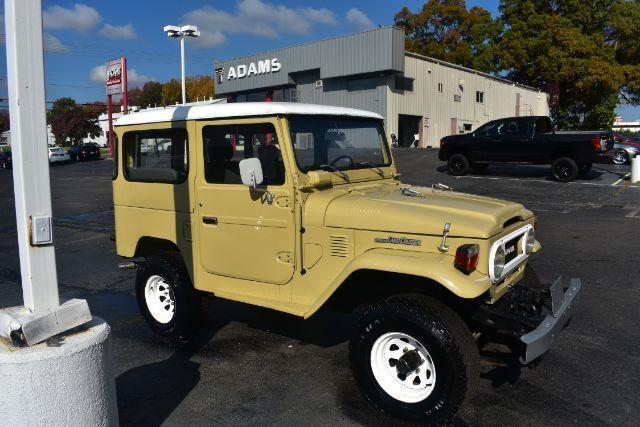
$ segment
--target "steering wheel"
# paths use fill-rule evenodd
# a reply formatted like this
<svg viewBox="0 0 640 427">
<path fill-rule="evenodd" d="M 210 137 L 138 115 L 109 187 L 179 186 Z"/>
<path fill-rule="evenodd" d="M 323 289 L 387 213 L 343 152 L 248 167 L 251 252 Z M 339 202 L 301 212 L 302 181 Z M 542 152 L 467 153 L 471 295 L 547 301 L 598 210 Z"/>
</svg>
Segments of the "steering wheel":
<svg viewBox="0 0 640 427">
<path fill-rule="evenodd" d="M 329 164 L 330 166 L 334 166 L 337 162 L 343 159 L 345 159 L 349 160 L 349 166 L 353 165 L 354 163 L 354 161 L 352 157 L 348 155 L 342 155 L 332 160 Z"/>
</svg>

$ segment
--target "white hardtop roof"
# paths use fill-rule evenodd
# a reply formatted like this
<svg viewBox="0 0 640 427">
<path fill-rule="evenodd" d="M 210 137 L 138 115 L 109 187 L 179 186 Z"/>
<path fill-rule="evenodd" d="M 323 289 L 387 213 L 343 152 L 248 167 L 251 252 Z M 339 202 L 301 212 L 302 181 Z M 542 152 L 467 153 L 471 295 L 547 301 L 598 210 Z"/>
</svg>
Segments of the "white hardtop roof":
<svg viewBox="0 0 640 427">
<path fill-rule="evenodd" d="M 243 102 L 241 103 L 223 103 L 204 105 L 183 106 L 179 105 L 143 110 L 122 116 L 115 122 L 115 126 L 120 126 L 162 122 L 192 120 L 212 119 L 238 117 L 266 116 L 279 115 L 331 115 L 378 119 L 384 118 L 376 113 L 357 109 L 311 104 L 279 102 Z"/>
</svg>

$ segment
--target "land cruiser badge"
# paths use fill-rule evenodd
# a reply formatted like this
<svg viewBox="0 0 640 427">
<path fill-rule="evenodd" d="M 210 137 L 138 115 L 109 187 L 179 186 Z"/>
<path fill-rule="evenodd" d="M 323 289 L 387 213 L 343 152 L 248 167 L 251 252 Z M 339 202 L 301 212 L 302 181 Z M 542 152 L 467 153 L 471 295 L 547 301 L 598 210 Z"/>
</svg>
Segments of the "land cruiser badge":
<svg viewBox="0 0 640 427">
<path fill-rule="evenodd" d="M 398 238 L 389 236 L 388 238 L 376 238 L 373 240 L 377 243 L 397 244 L 401 245 L 421 246 L 422 241 L 420 240 L 404 238 L 405 237 Z"/>
</svg>

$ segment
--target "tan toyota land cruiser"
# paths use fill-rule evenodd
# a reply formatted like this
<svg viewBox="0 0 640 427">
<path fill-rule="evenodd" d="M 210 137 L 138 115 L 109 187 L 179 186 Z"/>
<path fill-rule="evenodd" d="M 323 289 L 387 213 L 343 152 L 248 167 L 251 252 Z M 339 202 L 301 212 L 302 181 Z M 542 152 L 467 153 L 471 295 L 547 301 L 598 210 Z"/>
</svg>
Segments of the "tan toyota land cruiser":
<svg viewBox="0 0 640 427">
<path fill-rule="evenodd" d="M 172 339 L 187 339 L 203 323 L 208 296 L 240 301 L 308 318 L 326 305 L 358 311 L 359 315 L 349 350 L 354 377 L 367 400 L 380 411 L 407 419 L 437 423 L 448 421 L 472 394 L 479 378 L 478 335 L 499 334 L 517 338 L 521 362 L 527 364 L 547 351 L 556 335 L 569 319 L 581 283 L 575 278 L 565 291 L 559 280 L 549 288 L 523 279 L 532 276 L 526 265 L 530 255 L 539 250 L 533 213 L 519 204 L 456 192 L 440 184 L 425 188 L 407 186 L 400 181 L 385 135 L 381 115 L 354 109 L 292 103 L 236 103 L 172 107 L 146 110 L 121 117 L 115 129 L 118 141 L 113 182 L 117 254 L 131 259 L 121 267 L 137 267 L 136 291 L 141 313 L 155 334 Z"/>
</svg>

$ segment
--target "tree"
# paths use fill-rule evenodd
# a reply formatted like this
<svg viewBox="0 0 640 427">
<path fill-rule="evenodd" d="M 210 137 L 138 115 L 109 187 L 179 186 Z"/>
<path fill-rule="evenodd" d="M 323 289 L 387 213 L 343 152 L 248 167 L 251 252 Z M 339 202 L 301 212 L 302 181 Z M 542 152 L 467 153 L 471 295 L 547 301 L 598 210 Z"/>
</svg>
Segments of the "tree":
<svg viewBox="0 0 640 427">
<path fill-rule="evenodd" d="M 191 102 L 199 100 L 204 100 L 214 96 L 215 87 L 214 85 L 214 81 L 211 76 L 203 75 L 198 75 L 200 76 L 188 77 L 186 80 L 187 93 L 186 93 L 188 102 Z"/>
<path fill-rule="evenodd" d="M 640 36 L 640 3 L 636 1 L 618 0 L 596 0 L 588 2 L 577 0 L 558 1 L 546 0 L 502 0 L 500 5 L 502 30 L 495 47 L 499 53 L 497 67 L 513 80 L 539 87 L 550 93 L 552 113 L 559 127 L 592 129 L 610 127 L 615 114 L 615 108 L 621 99 L 626 102 L 638 103 L 640 90 L 639 46 Z"/>
<path fill-rule="evenodd" d="M 86 136 L 95 137 L 101 135 L 101 130 L 96 120 L 102 106 L 94 105 L 85 106 L 77 105 L 75 101 L 71 98 L 60 98 L 53 102 L 52 108 L 48 114 L 48 120 L 51 125 L 51 129 L 57 143 L 63 145 L 81 143 Z"/>
<path fill-rule="evenodd" d="M 141 105 L 140 102 L 140 98 L 142 94 L 142 89 L 138 87 L 134 87 L 132 88 L 128 88 L 127 93 L 127 102 L 129 106 L 137 106 Z"/>
<path fill-rule="evenodd" d="M 479 7 L 473 7 L 467 11 L 465 0 L 429 0 L 418 13 L 413 13 L 405 6 L 395 17 L 395 25 L 405 30 L 405 48 L 409 51 L 486 72 L 493 71 L 494 38 L 499 34 L 500 28 L 499 22 L 493 19 L 486 9 Z"/>
<path fill-rule="evenodd" d="M 209 76 L 202 76 L 186 77 L 186 98 L 187 102 L 194 102 L 194 101 L 207 99 L 214 96 L 214 80 Z M 178 79 L 172 79 L 164 84 L 162 91 L 163 100 L 162 101 L 164 105 L 170 105 L 182 102 L 181 83 Z"/>
<path fill-rule="evenodd" d="M 180 103 L 182 99 L 181 90 L 181 82 L 176 79 L 171 79 L 163 85 L 162 94 L 163 99 L 162 100 L 163 105 L 171 105 L 176 103 Z"/>
<path fill-rule="evenodd" d="M 142 107 L 161 105 L 163 104 L 163 86 L 161 83 L 154 81 L 149 81 L 144 84 L 141 91 L 137 104 L 130 104 L 133 105 L 138 105 Z"/>
</svg>

